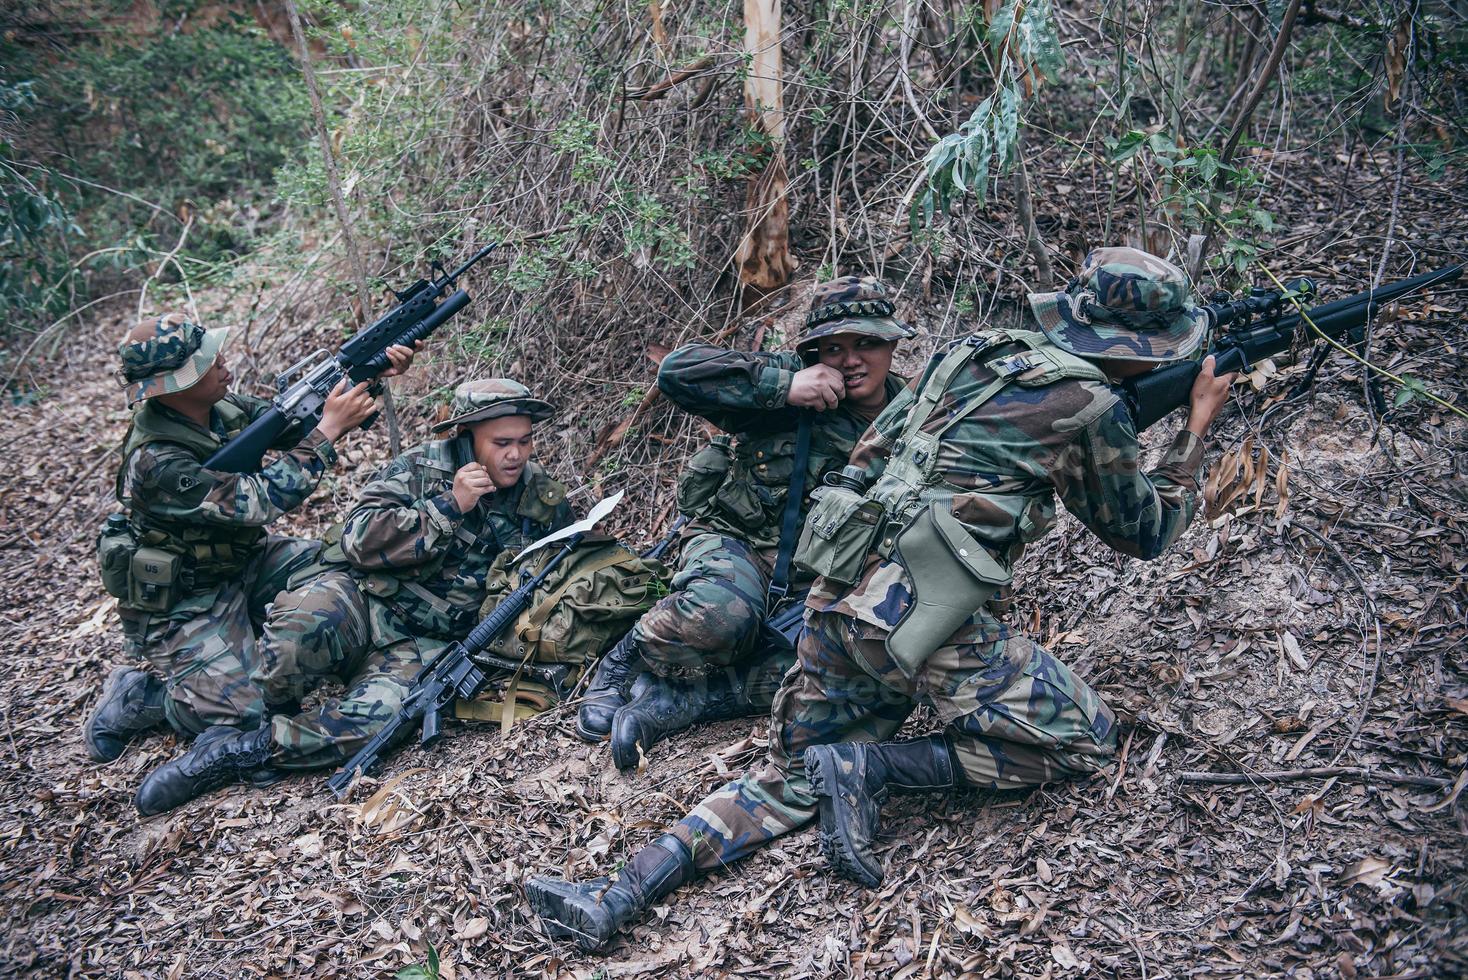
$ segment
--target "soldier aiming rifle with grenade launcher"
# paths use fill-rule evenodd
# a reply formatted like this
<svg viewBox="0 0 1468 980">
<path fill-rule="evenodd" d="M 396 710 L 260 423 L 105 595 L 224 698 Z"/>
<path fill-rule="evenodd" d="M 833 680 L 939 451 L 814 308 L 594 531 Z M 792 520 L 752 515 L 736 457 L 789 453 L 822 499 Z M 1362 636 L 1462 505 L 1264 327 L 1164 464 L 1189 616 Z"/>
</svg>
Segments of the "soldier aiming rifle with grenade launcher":
<svg viewBox="0 0 1468 980">
<path fill-rule="evenodd" d="M 352 385 L 376 379 L 391 366 L 386 351 L 397 344 L 411 349 L 468 305 L 471 298 L 465 290 L 454 288 L 458 279 L 498 247 L 498 242 L 487 245 L 451 274 L 437 261 L 432 262 L 433 280 L 420 279 L 403 291 L 393 290 L 399 304 L 348 340 L 335 356 L 321 349 L 284 371 L 277 379 L 278 392 L 271 407 L 204 462 L 205 469 L 230 473 L 246 473 L 259 469 L 263 456 L 292 422 L 299 421 L 306 433 L 318 424 L 327 398 L 345 377 Z M 361 426 L 371 427 L 375 414 Z"/>
</svg>

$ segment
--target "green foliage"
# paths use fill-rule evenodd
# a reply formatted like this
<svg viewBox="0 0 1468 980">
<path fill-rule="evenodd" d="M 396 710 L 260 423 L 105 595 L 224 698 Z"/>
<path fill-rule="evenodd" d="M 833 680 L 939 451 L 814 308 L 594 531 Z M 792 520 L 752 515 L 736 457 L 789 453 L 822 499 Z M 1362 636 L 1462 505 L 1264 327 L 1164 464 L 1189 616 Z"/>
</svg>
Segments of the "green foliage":
<svg viewBox="0 0 1468 980">
<path fill-rule="evenodd" d="M 0 312 L 7 330 L 31 328 L 56 317 L 83 298 L 96 280 L 129 276 L 174 246 L 190 218 L 189 234 L 163 278 L 176 278 L 181 267 L 202 278 L 252 245 L 270 214 L 274 171 L 301 148 L 308 108 L 296 63 L 246 15 L 203 5 L 199 0 L 163 0 L 144 11 L 118 4 L 82 5 L 46 46 L 20 31 L 0 35 L 0 132 L 0 241 Z"/>
<path fill-rule="evenodd" d="M 1148 133 L 1134 130 L 1108 142 L 1109 162 L 1118 166 L 1145 162 L 1172 177 L 1172 191 L 1161 203 L 1175 205 L 1183 230 L 1193 232 L 1203 231 L 1210 219 L 1216 218 L 1221 235 L 1219 250 L 1208 259 L 1211 266 L 1243 278 L 1248 266 L 1258 256 L 1259 246 L 1255 236 L 1275 233 L 1276 218 L 1258 202 L 1264 188 L 1254 171 L 1241 165 L 1221 162 L 1217 150 L 1208 146 L 1180 147 L 1172 136 L 1162 132 Z"/>
<path fill-rule="evenodd" d="M 58 316 L 70 305 L 73 274 L 69 254 L 69 241 L 83 234 L 57 188 L 66 186 L 64 180 L 46 167 L 24 165 L 6 132 L 12 127 L 0 124 L 0 321 L 12 326 L 29 324 Z M 14 120 L 37 105 L 32 82 L 8 82 L 0 77 L 0 112 Z"/>
<path fill-rule="evenodd" d="M 912 227 L 931 225 L 939 208 L 946 214 L 954 197 L 971 192 L 981 205 L 986 199 L 991 181 L 1007 173 L 1014 161 L 1028 85 L 1032 86 L 1031 69 L 1053 78 L 1063 69 L 1064 60 L 1048 0 L 1007 0 L 991 21 L 988 32 L 989 49 L 994 66 L 995 92 L 983 100 L 959 130 L 940 139 L 924 157 L 925 191 L 914 200 L 911 216 Z"/>
<path fill-rule="evenodd" d="M 400 969 L 395 975 L 395 980 L 439 980 L 440 974 L 440 960 L 435 947 L 430 942 L 427 949 L 426 962 L 422 964 L 416 964 Z"/>
</svg>

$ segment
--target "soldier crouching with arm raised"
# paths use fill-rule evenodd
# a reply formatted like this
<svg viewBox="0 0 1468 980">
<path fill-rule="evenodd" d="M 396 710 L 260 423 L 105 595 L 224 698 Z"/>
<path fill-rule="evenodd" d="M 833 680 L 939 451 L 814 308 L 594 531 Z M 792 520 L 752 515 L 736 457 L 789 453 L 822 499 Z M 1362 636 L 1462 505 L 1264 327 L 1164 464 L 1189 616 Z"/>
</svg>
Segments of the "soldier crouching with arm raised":
<svg viewBox="0 0 1468 980">
<path fill-rule="evenodd" d="M 589 742 L 611 736 L 613 761 L 621 768 L 631 768 L 657 741 L 696 723 L 766 713 L 781 676 L 794 660 L 787 651 L 761 649 L 759 643 L 778 555 L 804 413 L 809 434 L 808 460 L 797 515 L 803 517 L 810 490 L 845 463 L 860 434 L 902 388 L 889 372 L 896 343 L 913 332 L 893 317 L 894 308 L 879 280 L 850 276 L 817 285 L 795 352 L 740 352 L 694 343 L 670 352 L 659 369 L 658 388 L 673 402 L 726 431 L 693 457 L 679 482 L 678 507 L 690 518 L 671 591 L 601 660 L 578 716 L 577 733 Z M 792 522 L 785 565 L 800 525 Z"/>
<path fill-rule="evenodd" d="M 849 487 L 832 487 L 813 507 L 801 560 L 827 574 L 814 585 L 798 647 L 798 668 L 785 679 L 773 707 L 768 764 L 711 794 L 674 827 L 628 860 L 614 883 L 531 878 L 526 895 L 552 934 L 595 950 L 681 884 L 728 864 L 820 816 L 822 848 L 837 871 L 870 887 L 880 884 L 884 870 L 872 852 L 883 803 L 891 793 L 947 793 L 963 787 L 1016 788 L 1093 773 L 1108 765 L 1117 747 L 1117 722 L 1098 694 L 1053 655 L 1007 625 L 990 608 L 1022 550 L 1054 524 L 1056 497 L 1107 545 L 1144 560 L 1160 556 L 1190 522 L 1197 502 L 1206 433 L 1227 395 L 1230 377 L 1216 378 L 1208 361 L 1193 386 L 1189 421 L 1156 468 L 1144 473 L 1131 416 L 1109 383 L 1194 354 L 1203 340 L 1204 317 L 1191 303 L 1181 270 L 1131 248 L 1094 251 L 1066 292 L 1030 297 L 1040 329 L 979 332 L 935 354 L 922 375 L 879 418 L 855 451 Z M 946 725 L 940 734 L 908 741 L 892 740 L 917 703 L 929 704 Z"/>
<path fill-rule="evenodd" d="M 144 815 L 164 812 L 232 782 L 266 783 L 292 772 L 340 765 L 395 715 L 420 668 L 475 625 L 492 563 L 505 549 L 517 550 L 572 521 L 565 490 L 534 461 L 534 424 L 550 417 L 554 408 L 513 380 L 493 379 L 460 384 L 454 399 L 454 416 L 433 431 L 457 430 L 452 438 L 427 442 L 400 455 L 364 490 L 342 526 L 340 540 L 323 551 L 323 572 L 307 585 L 277 598 L 265 625 L 249 681 L 272 713 L 264 726 L 215 727 L 203 733 L 190 751 L 152 772 L 140 787 L 136 804 Z M 344 696 L 302 713 L 295 702 L 329 677 L 345 682 Z"/>
<path fill-rule="evenodd" d="M 166 724 L 187 737 L 217 724 L 251 726 L 259 721 L 263 706 L 244 676 L 266 608 L 291 577 L 311 565 L 320 549 L 319 542 L 267 534 L 265 527 L 304 502 L 338 457 L 333 445 L 372 414 L 375 405 L 366 385 L 340 387 L 327 398 L 319 425 L 303 437 L 299 427 L 288 428 L 277 447 L 285 453 L 253 474 L 222 473 L 204 469 L 202 462 L 271 406 L 267 400 L 229 392 L 231 377 L 223 352 L 229 328 L 206 330 L 174 313 L 137 324 L 120 345 L 121 375 L 133 416 L 122 449 L 115 494 L 126 510 L 108 519 L 99 542 L 104 585 L 118 598 L 126 652 L 151 663 L 158 675 L 134 667 L 114 670 L 83 727 L 88 754 L 99 763 L 120 757 L 130 739 Z M 397 346 L 387 352 L 394 367 L 384 376 L 399 374 L 412 362 L 413 350 Z"/>
</svg>

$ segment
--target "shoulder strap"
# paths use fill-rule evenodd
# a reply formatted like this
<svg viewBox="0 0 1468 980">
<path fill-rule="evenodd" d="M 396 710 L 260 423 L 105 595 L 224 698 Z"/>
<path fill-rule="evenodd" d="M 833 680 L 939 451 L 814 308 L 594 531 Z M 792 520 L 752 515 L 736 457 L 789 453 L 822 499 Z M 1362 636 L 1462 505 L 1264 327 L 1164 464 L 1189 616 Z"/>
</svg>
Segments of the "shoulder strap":
<svg viewBox="0 0 1468 980">
<path fill-rule="evenodd" d="M 800 528 L 800 513 L 803 501 L 812 437 L 812 412 L 807 409 L 799 413 L 794 461 L 781 527 L 776 561 L 767 594 L 767 608 L 771 608 L 788 593 L 790 567 Z"/>
</svg>

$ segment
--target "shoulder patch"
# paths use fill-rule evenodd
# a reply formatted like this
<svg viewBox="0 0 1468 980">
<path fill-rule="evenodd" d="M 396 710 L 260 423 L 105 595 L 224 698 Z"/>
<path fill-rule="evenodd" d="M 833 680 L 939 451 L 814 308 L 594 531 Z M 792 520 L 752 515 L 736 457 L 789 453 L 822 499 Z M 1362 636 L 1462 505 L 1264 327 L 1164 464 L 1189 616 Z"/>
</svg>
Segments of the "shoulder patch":
<svg viewBox="0 0 1468 980">
<path fill-rule="evenodd" d="M 185 474 L 178 474 L 176 482 L 176 491 L 181 494 L 187 493 L 199 485 L 200 481 L 191 475 Z"/>
</svg>

